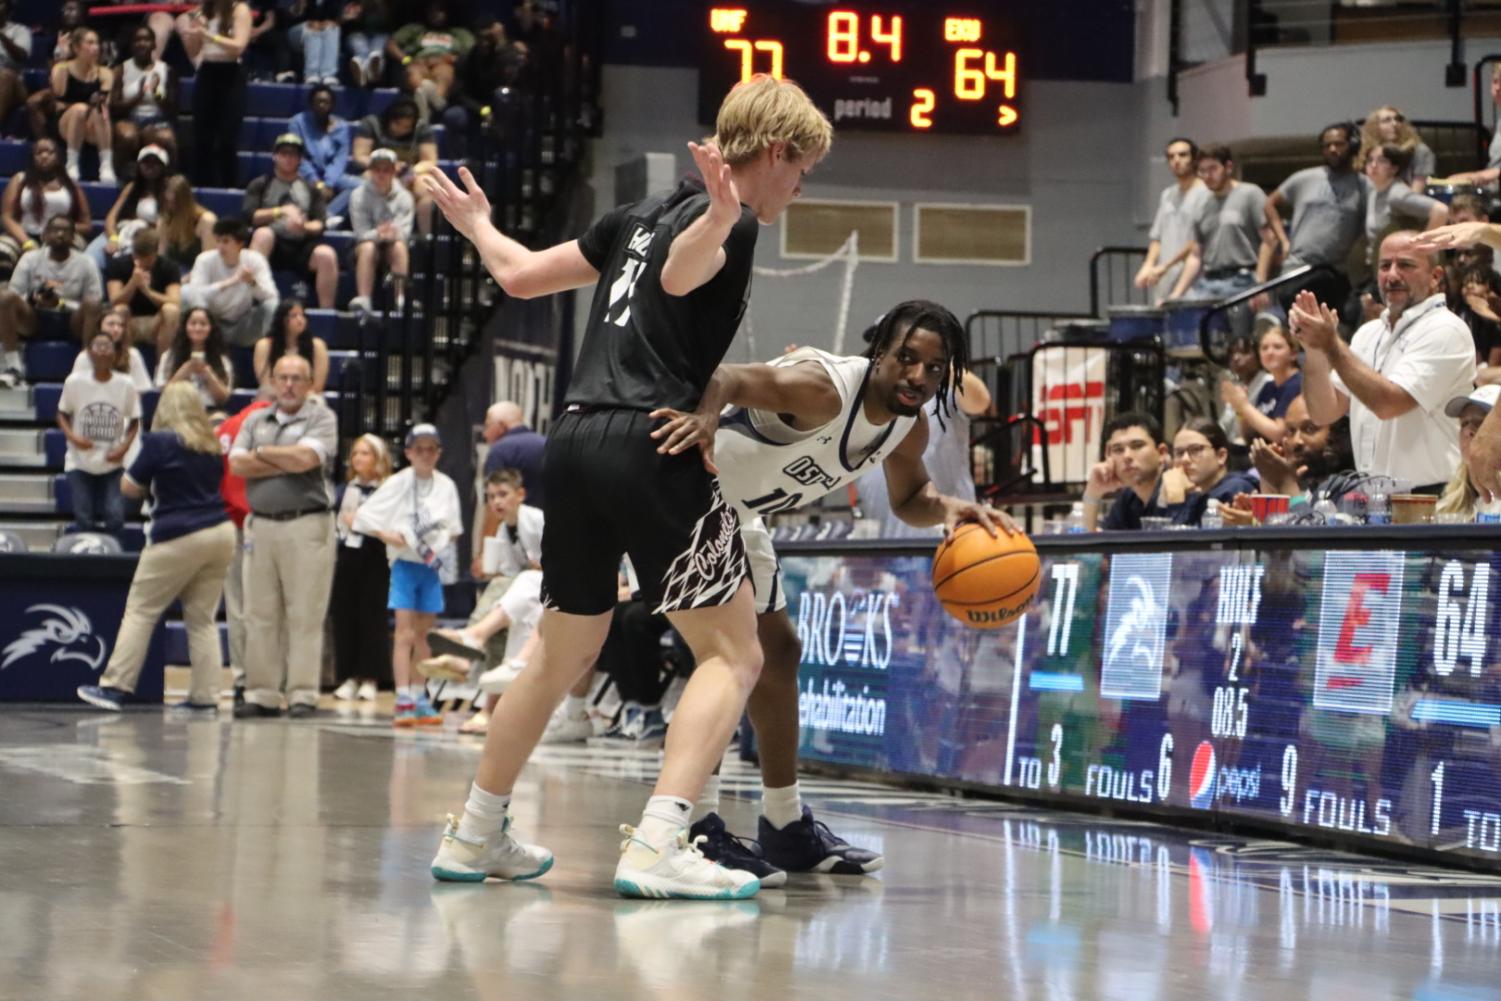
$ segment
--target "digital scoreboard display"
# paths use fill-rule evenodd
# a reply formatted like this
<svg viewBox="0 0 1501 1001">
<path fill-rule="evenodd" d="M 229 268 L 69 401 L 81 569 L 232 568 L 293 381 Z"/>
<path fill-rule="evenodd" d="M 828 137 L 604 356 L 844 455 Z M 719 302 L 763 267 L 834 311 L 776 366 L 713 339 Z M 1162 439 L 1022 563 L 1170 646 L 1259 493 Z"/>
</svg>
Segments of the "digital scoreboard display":
<svg viewBox="0 0 1501 1001">
<path fill-rule="evenodd" d="M 700 59 L 699 119 L 712 125 L 721 101 L 734 85 L 760 72 L 797 82 L 838 128 L 923 133 L 1009 134 L 1019 130 L 1023 113 L 1020 98 L 1024 65 L 1008 20 L 990 13 L 936 3 L 829 6 L 757 0 L 741 4 L 714 4 L 705 11 Z"/>
<path fill-rule="evenodd" d="M 1501 595 L 1491 587 L 1501 556 L 1488 550 L 1407 551 L 1274 548 L 1221 551 L 1103 553 L 1043 548 L 1042 591 L 1021 623 L 994 632 L 972 630 L 946 616 L 931 593 L 927 556 L 781 554 L 790 609 L 803 645 L 800 702 L 804 758 L 1067 798 L 1203 811 L 1501 862 Z"/>
</svg>

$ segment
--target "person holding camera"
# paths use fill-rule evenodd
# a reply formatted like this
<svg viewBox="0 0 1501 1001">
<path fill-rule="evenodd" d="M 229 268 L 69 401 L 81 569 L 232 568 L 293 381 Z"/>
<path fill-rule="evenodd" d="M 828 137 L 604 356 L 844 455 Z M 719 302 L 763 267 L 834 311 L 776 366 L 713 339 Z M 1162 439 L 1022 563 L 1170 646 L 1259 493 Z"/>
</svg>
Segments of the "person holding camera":
<svg viewBox="0 0 1501 1001">
<path fill-rule="evenodd" d="M 104 292 L 99 272 L 87 255 L 74 249 L 74 225 L 68 216 L 58 214 L 49 219 L 43 232 L 43 247 L 29 251 L 20 258 L 7 289 L 0 289 L 0 360 L 0 384 L 15 386 L 23 380 L 25 369 L 19 338 L 30 336 L 36 329 L 38 310 L 59 313 L 67 317 L 74 333 L 82 339 L 84 332 L 95 329 L 101 315 Z"/>
</svg>

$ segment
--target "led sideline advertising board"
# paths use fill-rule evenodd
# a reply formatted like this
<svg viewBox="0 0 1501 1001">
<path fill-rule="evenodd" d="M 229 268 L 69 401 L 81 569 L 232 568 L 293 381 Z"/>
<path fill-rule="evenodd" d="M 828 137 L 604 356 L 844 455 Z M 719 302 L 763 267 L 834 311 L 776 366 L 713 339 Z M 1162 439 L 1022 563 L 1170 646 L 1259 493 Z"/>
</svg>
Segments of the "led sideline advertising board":
<svg viewBox="0 0 1501 1001">
<path fill-rule="evenodd" d="M 1207 812 L 1501 862 L 1501 657 L 1490 644 L 1501 637 L 1501 601 L 1491 601 L 1499 556 L 1487 550 L 1330 550 L 1270 547 L 1247 550 L 1107 553 L 1074 550 L 1043 552 L 1042 587 L 1029 615 L 1000 631 L 974 631 L 945 615 L 930 591 L 928 557 L 876 552 L 835 555 L 783 553 L 784 581 L 803 652 L 800 680 L 803 756 L 810 760 L 977 784 L 1038 795 Z"/>
</svg>

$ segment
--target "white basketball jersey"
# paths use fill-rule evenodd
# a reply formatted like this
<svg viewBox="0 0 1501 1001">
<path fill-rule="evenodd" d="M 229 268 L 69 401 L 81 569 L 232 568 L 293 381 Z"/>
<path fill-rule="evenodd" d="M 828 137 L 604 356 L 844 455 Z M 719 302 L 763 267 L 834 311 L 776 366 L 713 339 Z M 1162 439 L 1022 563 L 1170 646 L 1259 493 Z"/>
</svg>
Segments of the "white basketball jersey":
<svg viewBox="0 0 1501 1001">
<path fill-rule="evenodd" d="M 786 423 L 778 413 L 730 406 L 722 415 L 714 452 L 722 494 L 739 510 L 742 520 L 793 510 L 842 487 L 876 466 L 907 436 L 918 417 L 898 417 L 883 425 L 874 425 L 865 418 L 863 406 L 871 362 L 863 356 L 838 356 L 812 348 L 802 348 L 771 361 L 771 365 L 788 366 L 812 361 L 822 365 L 839 392 L 842 403 L 840 415 L 814 430 L 799 430 Z"/>
</svg>

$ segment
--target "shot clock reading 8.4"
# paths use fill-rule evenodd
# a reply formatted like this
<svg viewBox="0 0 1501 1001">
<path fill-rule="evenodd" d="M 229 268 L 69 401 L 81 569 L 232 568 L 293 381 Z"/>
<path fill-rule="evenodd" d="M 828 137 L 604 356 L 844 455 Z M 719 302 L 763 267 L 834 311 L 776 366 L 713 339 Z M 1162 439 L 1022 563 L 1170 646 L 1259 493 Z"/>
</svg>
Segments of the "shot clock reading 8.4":
<svg viewBox="0 0 1501 1001">
<path fill-rule="evenodd" d="M 757 0 L 740 4 L 719 4 L 709 8 L 704 24 L 704 48 L 700 55 L 699 119 L 709 124 L 727 89 L 759 72 L 798 82 L 838 128 L 925 133 L 1010 134 L 1018 130 L 1022 116 L 1020 99 L 1021 63 L 1009 25 L 998 18 L 935 4 L 893 4 L 880 6 L 814 7 L 800 3 Z"/>
</svg>

